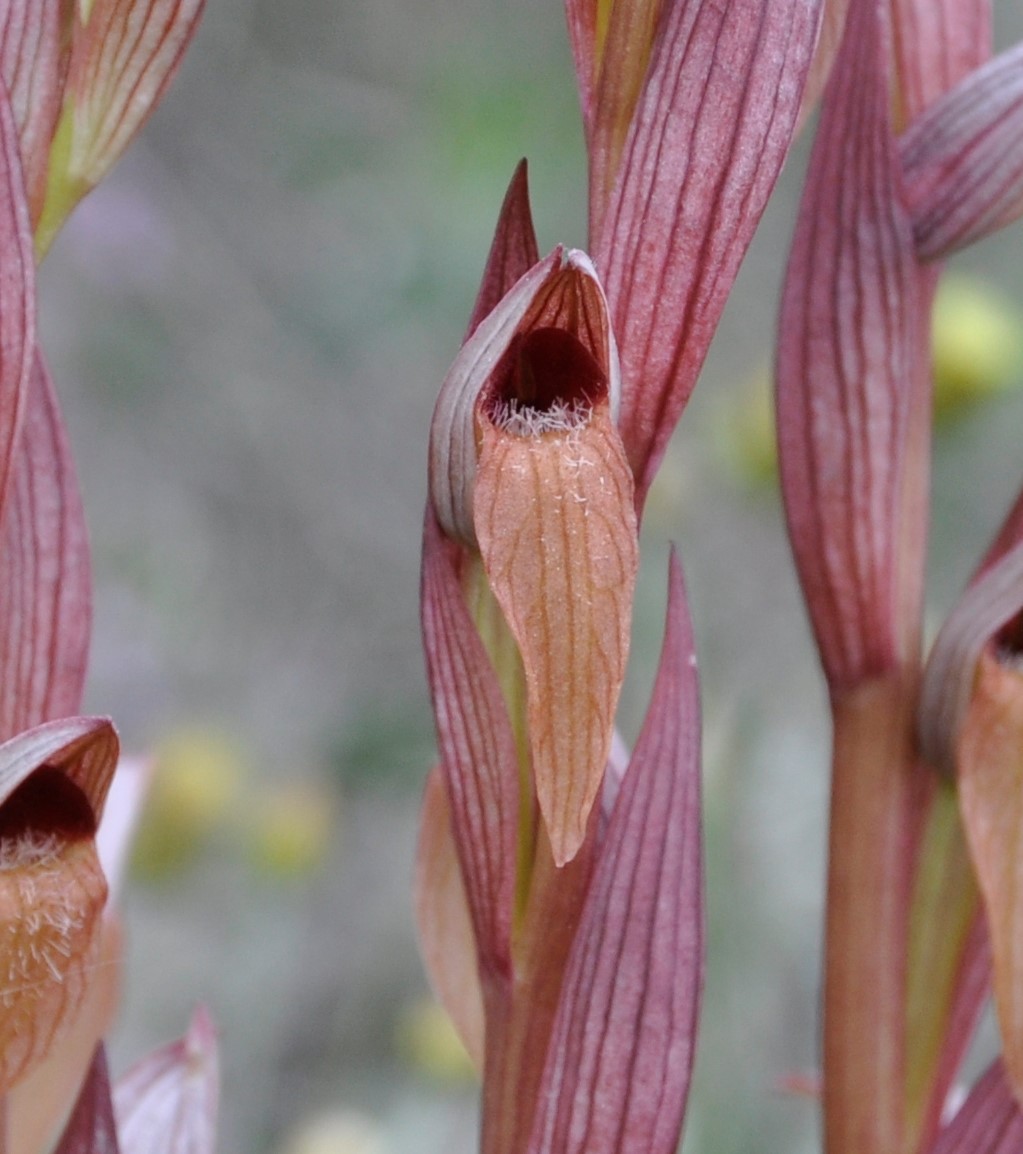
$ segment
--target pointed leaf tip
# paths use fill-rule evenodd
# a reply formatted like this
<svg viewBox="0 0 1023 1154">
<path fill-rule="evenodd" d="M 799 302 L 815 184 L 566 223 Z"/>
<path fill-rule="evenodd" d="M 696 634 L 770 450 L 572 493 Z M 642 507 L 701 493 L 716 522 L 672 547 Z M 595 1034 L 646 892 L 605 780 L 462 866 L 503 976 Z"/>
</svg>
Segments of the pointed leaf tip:
<svg viewBox="0 0 1023 1154">
<path fill-rule="evenodd" d="M 502 204 L 495 233 L 485 266 L 480 288 L 465 338 L 469 338 L 482 321 L 511 289 L 540 259 L 530 206 L 528 187 L 527 163 L 524 158 L 516 168 Z"/>
<path fill-rule="evenodd" d="M 53 1154 L 119 1154 L 119 1149 L 108 1070 L 104 1045 L 100 1044 L 96 1050 L 66 1127 Z"/>
</svg>

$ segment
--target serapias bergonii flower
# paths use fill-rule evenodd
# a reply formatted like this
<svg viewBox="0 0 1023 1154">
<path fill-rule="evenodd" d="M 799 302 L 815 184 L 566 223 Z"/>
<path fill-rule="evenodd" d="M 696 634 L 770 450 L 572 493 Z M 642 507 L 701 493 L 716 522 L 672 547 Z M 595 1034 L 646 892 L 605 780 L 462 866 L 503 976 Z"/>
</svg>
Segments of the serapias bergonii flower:
<svg viewBox="0 0 1023 1154">
<path fill-rule="evenodd" d="M 97 962 L 100 956 L 107 885 L 97 855 L 96 834 L 117 761 L 118 745 L 113 727 L 107 719 L 80 718 L 44 724 L 0 744 L 0 1093 L 6 1093 L 53 1051 L 74 1024 L 92 983 L 103 978 Z"/>
<path fill-rule="evenodd" d="M 431 441 L 431 483 L 423 550 L 423 631 L 442 762 L 428 780 L 419 853 L 419 918 L 430 975 L 485 1074 L 482 1147 L 488 1154 L 574 1149 L 572 1136 L 594 1102 L 615 1103 L 614 1121 L 592 1106 L 587 1149 L 610 1150 L 617 1125 L 667 1151 L 677 1140 L 691 1067 L 702 958 L 696 673 L 680 570 L 672 566 L 668 638 L 648 723 L 630 764 L 613 732 L 614 707 L 624 669 L 636 558 L 636 517 L 631 475 L 615 424 L 619 371 L 602 291 L 588 257 L 559 249 L 537 261 L 522 168 L 507 197 L 484 279 L 473 328 L 437 402 Z M 617 1075 L 634 1058 L 650 1072 L 642 1087 Z M 677 1028 L 660 1029 L 667 1015 Z"/>
</svg>

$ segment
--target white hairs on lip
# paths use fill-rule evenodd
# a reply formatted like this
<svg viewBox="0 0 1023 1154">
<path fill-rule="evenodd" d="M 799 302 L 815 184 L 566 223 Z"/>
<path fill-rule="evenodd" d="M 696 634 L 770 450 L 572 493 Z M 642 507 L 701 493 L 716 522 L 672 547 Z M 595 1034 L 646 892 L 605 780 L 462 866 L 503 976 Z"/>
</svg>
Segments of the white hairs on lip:
<svg viewBox="0 0 1023 1154">
<path fill-rule="evenodd" d="M 52 833 L 43 833 L 33 830 L 27 830 L 15 837 L 0 837 L 0 871 L 4 871 L 36 865 L 48 859 L 56 857 L 61 847 L 59 839 Z"/>
<path fill-rule="evenodd" d="M 556 402 L 546 409 L 541 410 L 514 400 L 503 402 L 491 414 L 492 423 L 502 431 L 526 438 L 535 438 L 550 432 L 570 432 L 581 427 L 589 421 L 593 406 L 586 400 L 573 400 L 569 402 Z"/>
</svg>

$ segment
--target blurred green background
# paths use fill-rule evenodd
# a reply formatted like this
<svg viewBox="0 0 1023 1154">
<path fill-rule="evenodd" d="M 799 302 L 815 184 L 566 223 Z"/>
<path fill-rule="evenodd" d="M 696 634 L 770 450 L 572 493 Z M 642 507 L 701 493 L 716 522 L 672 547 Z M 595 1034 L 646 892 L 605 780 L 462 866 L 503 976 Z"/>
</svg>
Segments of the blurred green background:
<svg viewBox="0 0 1023 1154">
<path fill-rule="evenodd" d="M 207 1001 L 220 1025 L 223 1051 L 222 1154 L 425 1154 L 475 1149 L 475 1094 L 430 1012 L 413 940 L 410 888 L 418 795 L 434 749 L 418 644 L 417 577 L 427 425 L 438 386 L 459 344 L 504 188 L 519 157 L 528 156 L 540 246 L 585 243 L 583 146 L 561 6 L 551 0 L 213 0 L 180 76 L 145 135 L 61 235 L 42 273 L 42 331 L 75 445 L 95 553 L 97 604 L 88 709 L 114 714 L 129 752 L 155 752 L 161 770 L 127 896 L 128 977 L 113 1057 L 117 1068 L 183 1029 L 194 1001 Z M 814 1070 L 828 745 L 825 698 L 787 553 L 762 411 L 776 302 L 806 152 L 796 151 L 745 265 L 701 381 L 650 501 L 623 730 L 636 734 L 660 641 L 667 540 L 679 542 L 689 581 L 703 673 L 710 908 L 709 970 L 687 1151 L 815 1151 L 817 1127 L 814 1101 L 782 1092 L 784 1079 Z M 1013 353 L 999 363 L 989 397 L 953 404 L 937 431 L 931 598 L 936 624 L 1023 478 L 1023 374 Z M 1023 305 L 1020 228 L 954 262 L 1000 294 L 1011 345 Z"/>
</svg>

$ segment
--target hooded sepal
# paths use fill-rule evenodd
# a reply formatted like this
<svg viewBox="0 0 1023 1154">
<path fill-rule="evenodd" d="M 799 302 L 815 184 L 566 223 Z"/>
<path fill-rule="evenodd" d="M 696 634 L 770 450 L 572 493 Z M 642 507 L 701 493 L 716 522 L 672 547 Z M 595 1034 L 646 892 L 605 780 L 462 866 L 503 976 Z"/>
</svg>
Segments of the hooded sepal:
<svg viewBox="0 0 1023 1154">
<path fill-rule="evenodd" d="M 923 558 L 925 452 L 914 452 L 916 426 L 929 417 L 919 394 L 926 379 L 924 293 L 915 259 L 911 223 L 903 205 L 897 155 L 889 123 L 889 100 L 880 15 L 876 0 L 859 0 L 850 7 L 843 45 L 825 97 L 785 281 L 780 320 L 776 378 L 780 473 L 790 538 L 821 657 L 832 691 L 890 671 L 914 646 Z"/>
<path fill-rule="evenodd" d="M 80 707 L 89 645 L 91 617 L 91 572 L 85 522 L 72 459 L 59 404 L 40 352 L 36 352 L 29 388 L 25 424 L 16 452 L 9 496 L 0 535 L 0 739 L 52 718 L 74 715 Z"/>
<path fill-rule="evenodd" d="M 1023 1117 L 1007 1078 L 1000 1059 L 990 1067 L 971 1090 L 965 1102 L 929 1150 L 927 1154 L 1017 1154 L 1023 1147 Z"/>
<path fill-rule="evenodd" d="M 815 0 L 729 0 L 723 3 L 671 3 L 664 6 L 646 78 L 600 233 L 593 238 L 596 264 L 603 279 L 622 356 L 623 397 L 620 429 L 636 482 L 637 506 L 640 510 L 669 437 L 692 390 L 741 261 L 773 187 L 791 139 L 818 26 L 821 5 Z"/>
<path fill-rule="evenodd" d="M 514 736 L 499 681 L 479 633 L 466 606 L 459 574 L 460 547 L 442 535 L 431 510 L 427 511 L 424 533 L 422 581 L 422 624 L 428 674 L 451 821 L 475 935 L 480 966 L 487 975 L 506 975 L 510 967 L 510 931 L 515 892 L 519 790 L 519 767 Z"/>
<path fill-rule="evenodd" d="M 75 1021 L 96 978 L 96 963 L 102 947 L 103 911 L 108 891 L 96 853 L 95 836 L 117 759 L 117 737 L 109 721 L 95 718 L 78 718 L 39 726 L 0 745 L 0 912 L 4 988 L 0 995 L 0 1090 L 6 1090 L 41 1062 Z"/>
<path fill-rule="evenodd" d="M 184 1037 L 155 1051 L 135 1064 L 114 1086 L 114 1103 L 121 1154 L 214 1154 L 219 1100 L 219 1062 L 216 1032 L 208 1012 L 201 1006 L 194 1013 Z"/>
<path fill-rule="evenodd" d="M 529 1154 L 670 1154 L 677 1148 L 692 1067 L 703 966 L 703 893 L 700 830 L 700 741 L 696 662 L 680 567 L 673 555 L 670 568 L 667 628 L 660 666 L 648 715 L 617 799 L 599 855 L 568 965 L 549 1047 Z"/>
<path fill-rule="evenodd" d="M 918 253 L 923 259 L 939 259 L 1009 224 L 1023 213 L 1023 43 L 979 67 L 911 124 L 899 144 Z"/>
<path fill-rule="evenodd" d="M 35 241 L 40 255 L 46 253 L 57 231 L 77 202 L 104 177 L 154 110 L 176 72 L 201 16 L 205 0 L 95 0 L 87 6 L 80 4 L 76 16 L 63 106 L 51 150 L 45 202 Z"/>
</svg>

